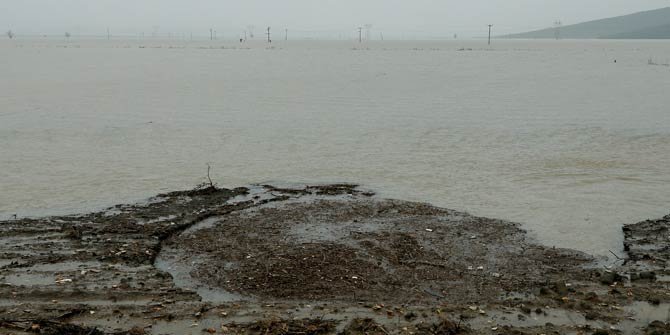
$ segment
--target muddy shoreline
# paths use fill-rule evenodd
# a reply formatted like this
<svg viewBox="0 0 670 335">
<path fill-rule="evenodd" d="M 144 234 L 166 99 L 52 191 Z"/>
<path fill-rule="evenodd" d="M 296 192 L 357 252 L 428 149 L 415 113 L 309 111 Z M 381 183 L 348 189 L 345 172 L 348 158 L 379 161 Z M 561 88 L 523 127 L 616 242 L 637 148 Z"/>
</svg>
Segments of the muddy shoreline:
<svg viewBox="0 0 670 335">
<path fill-rule="evenodd" d="M 142 204 L 120 205 L 95 213 L 0 222 L 0 334 L 332 334 L 670 334 L 670 217 L 623 226 L 625 254 L 609 265 L 579 251 L 546 247 L 529 240 L 518 224 L 412 202 L 382 199 L 351 184 L 292 187 L 261 185 L 231 189 L 206 188 L 161 194 Z"/>
</svg>

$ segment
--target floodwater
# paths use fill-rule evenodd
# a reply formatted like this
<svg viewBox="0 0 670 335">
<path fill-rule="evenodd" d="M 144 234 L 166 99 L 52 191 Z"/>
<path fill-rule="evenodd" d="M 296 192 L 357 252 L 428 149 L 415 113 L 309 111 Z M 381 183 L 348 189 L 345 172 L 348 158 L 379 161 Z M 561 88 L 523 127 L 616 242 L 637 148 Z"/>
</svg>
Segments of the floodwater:
<svg viewBox="0 0 670 335">
<path fill-rule="evenodd" d="M 36 39 L 0 40 L 0 218 L 70 213 L 139 200 L 160 192 L 193 187 L 204 180 L 209 162 L 213 180 L 223 186 L 238 186 L 267 181 L 307 183 L 344 181 L 360 183 L 386 197 L 427 202 L 471 213 L 521 222 L 542 243 L 605 255 L 621 249 L 620 225 L 670 213 L 670 67 L 660 65 L 670 60 L 670 44 L 663 41 L 497 41 L 489 49 L 483 41 L 368 42 L 332 41 L 275 42 L 271 49 L 263 42 L 132 40 L 73 40 Z"/>
</svg>

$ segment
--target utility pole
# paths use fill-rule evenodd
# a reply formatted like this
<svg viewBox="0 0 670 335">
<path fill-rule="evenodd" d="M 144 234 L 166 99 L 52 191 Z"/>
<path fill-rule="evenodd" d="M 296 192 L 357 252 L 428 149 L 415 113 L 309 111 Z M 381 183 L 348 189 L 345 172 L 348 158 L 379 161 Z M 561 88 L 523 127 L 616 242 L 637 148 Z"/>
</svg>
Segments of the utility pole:
<svg viewBox="0 0 670 335">
<path fill-rule="evenodd" d="M 362 41 L 362 29 L 363 29 L 362 27 L 358 27 L 359 37 L 359 43 L 363 42 Z"/>
<path fill-rule="evenodd" d="M 285 41 L 289 40 L 288 39 L 288 30 L 286 27 L 285 32 Z"/>
<path fill-rule="evenodd" d="M 209 29 L 210 33 L 210 40 L 213 40 L 213 29 L 211 28 Z"/>
<path fill-rule="evenodd" d="M 561 31 L 562 22 L 559 20 L 558 20 L 554 22 L 555 28 L 555 39 L 558 40 L 560 39 L 561 35 L 560 29 Z"/>
<path fill-rule="evenodd" d="M 491 45 L 491 34 L 492 26 L 494 25 L 490 24 L 488 26 L 489 30 L 488 35 L 488 45 Z"/>
<path fill-rule="evenodd" d="M 270 43 L 271 43 L 271 27 L 267 27 L 267 42 Z"/>
</svg>

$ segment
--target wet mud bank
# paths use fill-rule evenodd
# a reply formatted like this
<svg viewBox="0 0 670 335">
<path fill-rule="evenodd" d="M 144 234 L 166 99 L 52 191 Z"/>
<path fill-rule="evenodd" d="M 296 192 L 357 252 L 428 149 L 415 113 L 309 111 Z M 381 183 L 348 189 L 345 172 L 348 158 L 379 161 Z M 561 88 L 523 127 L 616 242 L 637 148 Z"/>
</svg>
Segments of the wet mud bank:
<svg viewBox="0 0 670 335">
<path fill-rule="evenodd" d="M 608 263 L 578 251 L 545 247 L 529 240 L 518 224 L 469 214 L 420 203 L 383 199 L 352 184 L 288 187 L 261 185 L 232 189 L 205 188 L 159 195 L 141 204 L 119 205 L 97 213 L 0 222 L 0 334 L 459 334 L 670 334 L 670 217 L 623 226 L 625 254 Z"/>
</svg>

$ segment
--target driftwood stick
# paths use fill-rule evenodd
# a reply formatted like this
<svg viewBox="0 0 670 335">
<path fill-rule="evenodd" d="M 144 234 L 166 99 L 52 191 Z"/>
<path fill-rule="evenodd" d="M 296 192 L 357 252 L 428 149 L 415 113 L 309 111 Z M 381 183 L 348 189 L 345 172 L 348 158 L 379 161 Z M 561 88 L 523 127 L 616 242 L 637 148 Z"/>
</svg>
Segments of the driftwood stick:
<svg viewBox="0 0 670 335">
<path fill-rule="evenodd" d="M 624 260 L 624 259 L 615 254 L 613 251 L 609 250 L 608 250 L 611 254 L 615 256 L 618 260 Z"/>
</svg>

